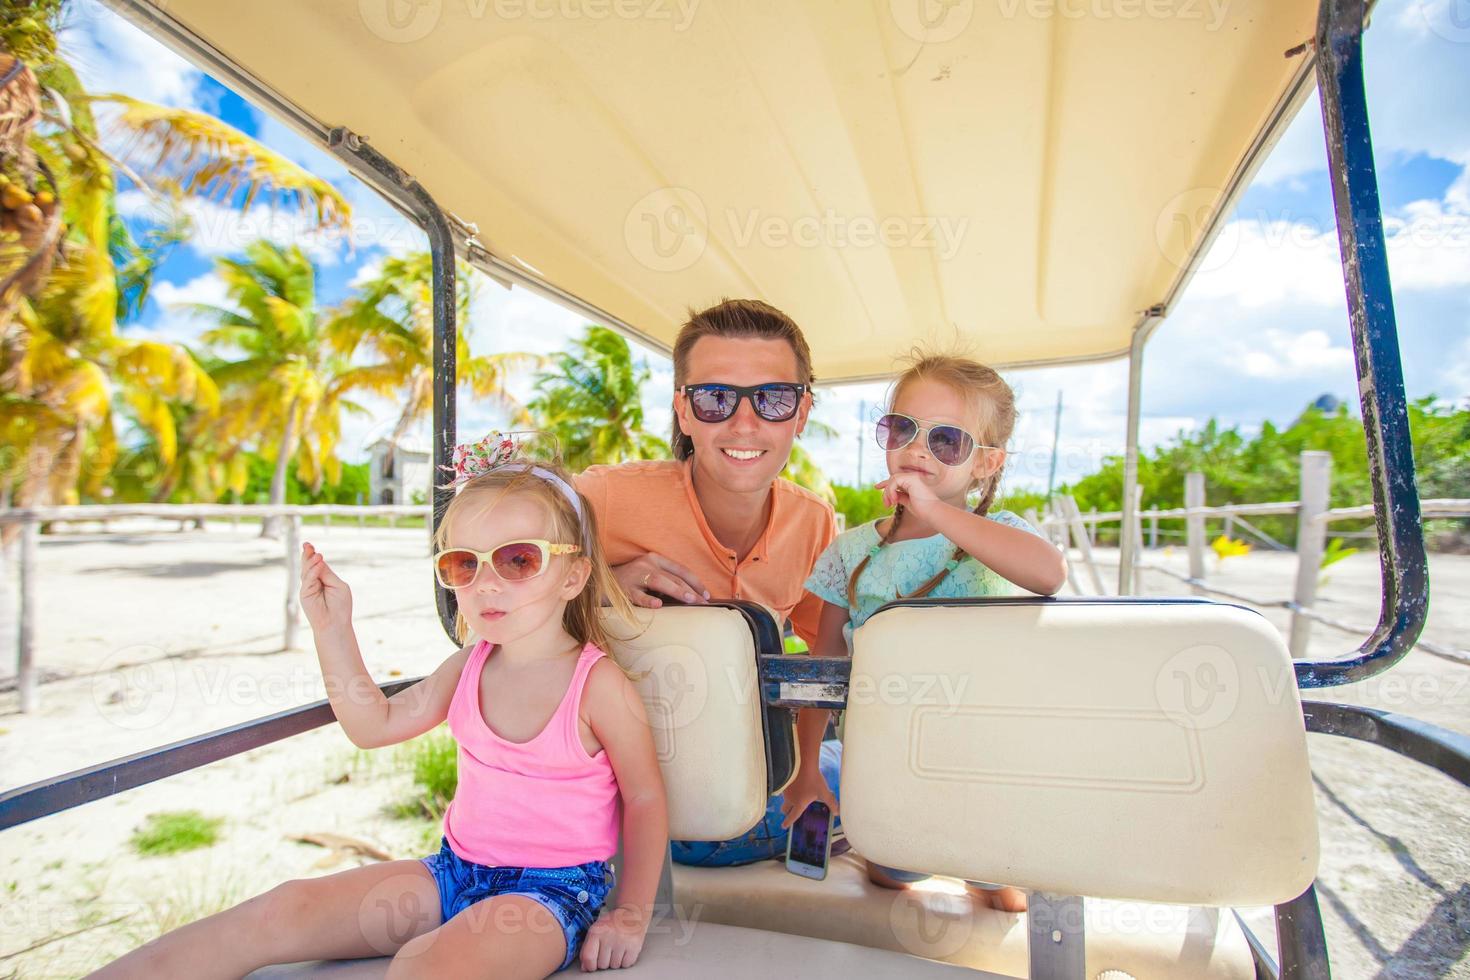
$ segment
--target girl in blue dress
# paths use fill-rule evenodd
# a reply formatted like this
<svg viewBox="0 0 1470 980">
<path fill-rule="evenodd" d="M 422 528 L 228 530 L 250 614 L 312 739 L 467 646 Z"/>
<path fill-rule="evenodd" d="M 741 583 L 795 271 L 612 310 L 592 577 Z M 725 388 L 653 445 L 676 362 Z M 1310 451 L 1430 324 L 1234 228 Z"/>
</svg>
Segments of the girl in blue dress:
<svg viewBox="0 0 1470 980">
<path fill-rule="evenodd" d="M 843 532 L 822 554 L 804 587 L 824 601 L 814 656 L 850 656 L 852 632 L 887 601 L 917 597 L 956 598 L 1011 594 L 1018 587 L 1044 596 L 1056 593 L 1066 579 L 1065 563 L 1060 551 L 1021 518 L 1007 511 L 991 512 L 1016 417 L 1014 393 L 996 371 L 971 360 L 952 356 L 919 354 L 894 385 L 889 411 L 876 423 L 877 440 L 885 451 L 889 478 L 877 484 L 893 514 Z M 821 800 L 837 813 L 837 800 L 821 770 L 835 771 L 841 744 L 821 744 L 829 711 L 809 709 L 801 711 L 797 726 L 801 765 L 783 797 L 783 824 L 789 827 L 813 800 Z M 1025 911 L 1025 894 L 1014 888 L 972 883 L 992 907 L 1013 912 Z M 884 887 L 900 888 L 929 876 L 868 863 L 869 878 Z M 972 495 L 979 495 L 976 506 L 967 505 Z M 821 758 L 825 766 L 809 764 Z"/>
</svg>

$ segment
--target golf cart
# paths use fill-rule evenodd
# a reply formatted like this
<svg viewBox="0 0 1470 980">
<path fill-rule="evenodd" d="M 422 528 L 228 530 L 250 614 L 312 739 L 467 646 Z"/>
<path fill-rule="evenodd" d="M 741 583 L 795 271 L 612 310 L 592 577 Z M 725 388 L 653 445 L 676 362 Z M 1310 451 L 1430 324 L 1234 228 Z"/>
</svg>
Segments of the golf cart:
<svg viewBox="0 0 1470 980">
<path fill-rule="evenodd" d="M 455 441 L 455 257 L 667 352 L 688 304 L 729 295 L 768 299 L 803 326 L 822 384 L 888 377 L 893 354 L 917 342 L 964 339 L 989 363 L 1006 368 L 1130 359 L 1125 501 L 1135 499 L 1143 355 L 1259 165 L 1315 85 L 1321 98 L 1374 496 L 1383 583 L 1380 625 L 1359 649 L 1337 659 L 1292 661 L 1277 631 L 1252 610 L 1211 601 L 1130 598 L 1136 515 L 1124 507 L 1118 598 L 896 601 L 856 632 L 852 660 L 782 655 L 779 626 L 765 609 L 739 602 L 661 609 L 614 655 L 638 672 L 663 765 L 675 838 L 720 841 L 749 830 L 794 771 L 793 709 L 845 708 L 842 819 L 855 852 L 886 865 L 1016 885 L 1031 895 L 1024 917 L 976 907 L 957 889 L 879 890 L 853 855 L 835 859 L 825 882 L 796 878 L 772 861 L 740 868 L 667 868 L 655 924 L 636 970 L 649 977 L 766 975 L 796 969 L 809 976 L 1312 977 L 1331 975 L 1316 897 L 1317 829 L 1305 736 L 1309 730 L 1371 741 L 1470 783 L 1465 739 L 1407 718 L 1299 697 L 1301 691 L 1359 681 L 1390 668 L 1412 648 L 1427 614 L 1428 579 L 1362 76 L 1362 0 L 1242 0 L 1223 9 L 1186 0 L 1100 8 L 963 0 L 712 0 L 686 5 L 658 0 L 359 0 L 106 0 L 107 4 L 321 146 L 428 232 L 435 269 L 434 463 L 446 464 Z M 332 723 L 325 701 L 4 793 L 0 830 Z M 383 976 L 382 959 L 266 968 L 255 976 Z M 1275 944 L 1256 938 L 1232 909 L 1275 906 Z M 452 625 L 452 595 L 438 590 L 440 618 Z"/>
</svg>

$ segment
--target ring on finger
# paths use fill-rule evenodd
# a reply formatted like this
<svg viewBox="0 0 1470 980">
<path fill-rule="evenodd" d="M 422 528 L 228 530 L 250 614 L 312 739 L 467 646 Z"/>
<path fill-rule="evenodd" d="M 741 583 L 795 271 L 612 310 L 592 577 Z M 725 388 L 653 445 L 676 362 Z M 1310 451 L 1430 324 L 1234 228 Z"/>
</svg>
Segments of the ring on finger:
<svg viewBox="0 0 1470 980">
<path fill-rule="evenodd" d="M 651 573 L 646 573 L 642 578 L 641 584 L 645 589 L 649 585 L 651 577 Z"/>
</svg>

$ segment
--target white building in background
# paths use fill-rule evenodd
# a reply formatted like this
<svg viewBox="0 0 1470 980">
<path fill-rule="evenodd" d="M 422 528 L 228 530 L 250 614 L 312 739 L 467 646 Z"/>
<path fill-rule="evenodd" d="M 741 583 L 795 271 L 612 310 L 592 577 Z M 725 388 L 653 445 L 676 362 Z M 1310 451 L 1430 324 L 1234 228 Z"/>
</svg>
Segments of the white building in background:
<svg viewBox="0 0 1470 980">
<path fill-rule="evenodd" d="M 370 446 L 370 504 L 402 504 L 427 503 L 431 496 L 432 458 L 428 448 L 406 440 L 395 448 L 387 437 L 379 439 Z"/>
</svg>

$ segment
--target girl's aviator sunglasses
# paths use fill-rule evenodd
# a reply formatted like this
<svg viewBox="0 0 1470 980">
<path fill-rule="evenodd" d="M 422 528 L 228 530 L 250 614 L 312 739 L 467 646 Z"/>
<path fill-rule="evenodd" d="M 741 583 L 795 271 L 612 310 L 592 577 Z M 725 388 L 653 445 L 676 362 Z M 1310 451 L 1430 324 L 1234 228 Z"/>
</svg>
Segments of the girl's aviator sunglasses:
<svg viewBox="0 0 1470 980">
<path fill-rule="evenodd" d="M 457 548 L 443 550 L 434 556 L 434 567 L 437 580 L 446 589 L 462 588 L 471 585 L 478 576 L 482 565 L 488 565 L 499 578 L 508 582 L 518 582 L 537 577 L 545 571 L 550 555 L 573 554 L 581 549 L 576 545 L 552 543 L 543 539 L 530 539 L 507 542 L 487 552 L 477 552 L 469 549 Z"/>
<path fill-rule="evenodd" d="M 720 423 L 728 420 L 736 413 L 741 399 L 748 399 L 757 415 L 765 421 L 776 422 L 788 421 L 795 416 L 806 388 L 805 384 L 782 382 L 769 382 L 754 386 L 741 386 L 718 383 L 686 384 L 679 389 L 688 397 L 695 418 L 704 423 Z"/>
<path fill-rule="evenodd" d="M 909 445 L 922 431 L 927 430 L 927 446 L 931 455 L 942 464 L 953 467 L 964 465 L 978 449 L 998 448 L 978 445 L 973 436 L 960 427 L 949 424 L 931 424 L 903 414 L 890 412 L 880 417 L 876 426 L 876 439 L 881 448 L 890 452 L 900 450 Z"/>
</svg>

